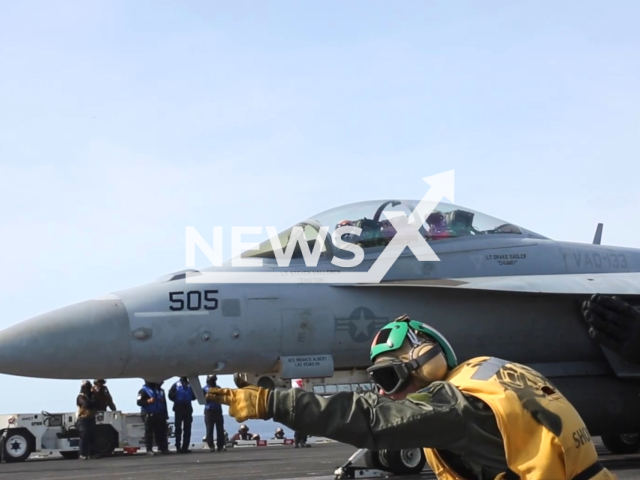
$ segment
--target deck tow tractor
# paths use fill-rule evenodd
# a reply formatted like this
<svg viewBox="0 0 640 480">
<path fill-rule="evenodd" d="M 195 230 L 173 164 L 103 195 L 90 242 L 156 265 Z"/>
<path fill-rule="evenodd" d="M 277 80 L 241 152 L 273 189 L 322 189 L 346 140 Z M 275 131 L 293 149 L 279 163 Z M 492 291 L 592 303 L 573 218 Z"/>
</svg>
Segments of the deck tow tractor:
<svg viewBox="0 0 640 480">
<path fill-rule="evenodd" d="M 76 427 L 77 412 L 52 413 L 44 411 L 40 413 L 16 414 L 0 414 L 0 434 L 4 439 L 3 458 L 7 463 L 23 462 L 31 456 L 51 456 L 57 454 L 66 459 L 79 458 L 79 433 Z M 127 414 L 119 411 L 101 411 L 96 414 L 96 428 L 93 447 L 94 453 L 104 456 L 113 454 L 116 449 L 128 454 L 134 453 L 144 446 L 144 422 L 140 413 Z"/>
</svg>

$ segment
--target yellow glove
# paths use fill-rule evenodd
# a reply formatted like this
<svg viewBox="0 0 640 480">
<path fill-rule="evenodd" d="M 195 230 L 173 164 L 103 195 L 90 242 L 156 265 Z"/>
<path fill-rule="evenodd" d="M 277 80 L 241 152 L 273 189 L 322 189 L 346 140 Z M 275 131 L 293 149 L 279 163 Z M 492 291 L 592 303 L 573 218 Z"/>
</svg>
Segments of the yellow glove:
<svg viewBox="0 0 640 480">
<path fill-rule="evenodd" d="M 210 388 L 207 393 L 206 400 L 211 401 L 229 406 L 229 415 L 236 419 L 239 423 L 249 419 L 267 419 L 268 401 L 270 390 L 251 385 L 239 389 L 219 388 Z"/>
</svg>

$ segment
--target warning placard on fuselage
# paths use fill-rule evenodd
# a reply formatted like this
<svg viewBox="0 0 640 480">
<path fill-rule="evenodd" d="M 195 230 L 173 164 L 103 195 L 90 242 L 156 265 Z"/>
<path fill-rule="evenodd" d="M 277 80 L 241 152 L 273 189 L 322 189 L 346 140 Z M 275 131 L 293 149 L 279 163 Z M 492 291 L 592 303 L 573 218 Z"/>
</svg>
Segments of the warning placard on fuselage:
<svg viewBox="0 0 640 480">
<path fill-rule="evenodd" d="M 332 355 L 327 354 L 325 355 L 315 355 L 285 356 L 281 357 L 281 369 L 280 376 L 284 379 L 315 378 L 320 378 L 331 377 L 334 372 L 334 365 Z"/>
</svg>

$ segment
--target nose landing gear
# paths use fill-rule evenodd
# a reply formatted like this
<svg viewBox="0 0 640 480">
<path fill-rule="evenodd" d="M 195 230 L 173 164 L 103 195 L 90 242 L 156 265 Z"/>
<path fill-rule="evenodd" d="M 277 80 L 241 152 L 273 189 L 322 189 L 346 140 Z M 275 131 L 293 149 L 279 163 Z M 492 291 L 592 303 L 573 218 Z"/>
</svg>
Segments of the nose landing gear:
<svg viewBox="0 0 640 480">
<path fill-rule="evenodd" d="M 413 449 L 372 451 L 365 449 L 360 449 L 353 454 L 343 466 L 337 468 L 334 473 L 336 480 L 364 478 L 369 478 L 386 477 L 390 473 L 401 475 L 417 474 L 424 468 L 426 461 L 423 450 L 418 448 Z M 358 467 L 353 465 L 357 460 L 364 457 L 366 467 Z"/>
</svg>

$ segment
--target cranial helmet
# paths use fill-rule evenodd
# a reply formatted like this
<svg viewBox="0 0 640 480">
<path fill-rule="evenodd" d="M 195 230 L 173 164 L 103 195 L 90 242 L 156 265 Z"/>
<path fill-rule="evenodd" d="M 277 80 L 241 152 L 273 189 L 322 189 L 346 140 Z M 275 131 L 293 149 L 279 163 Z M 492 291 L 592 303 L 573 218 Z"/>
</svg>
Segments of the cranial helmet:
<svg viewBox="0 0 640 480">
<path fill-rule="evenodd" d="M 241 424 L 243 425 L 240 425 L 239 430 L 243 431 L 247 431 L 248 429 L 248 428 L 245 424 Z"/>
<path fill-rule="evenodd" d="M 412 320 L 406 315 L 397 318 L 392 322 L 384 326 L 376 335 L 373 340 L 370 354 L 370 358 L 372 362 L 381 354 L 394 351 L 399 349 L 403 346 L 404 340 L 408 338 L 414 345 L 424 343 L 415 334 L 419 332 L 433 339 L 443 350 L 449 368 L 455 368 L 458 362 L 454 351 L 452 347 L 443 335 L 434 328 L 424 323 Z"/>
<path fill-rule="evenodd" d="M 372 381 L 387 393 L 394 393 L 405 386 L 412 375 L 423 383 L 428 384 L 445 376 L 448 369 L 455 368 L 458 363 L 454 350 L 444 336 L 434 328 L 421 322 L 412 320 L 404 314 L 383 327 L 376 335 L 372 343 L 370 358 L 374 365 L 367 370 Z"/>
</svg>

